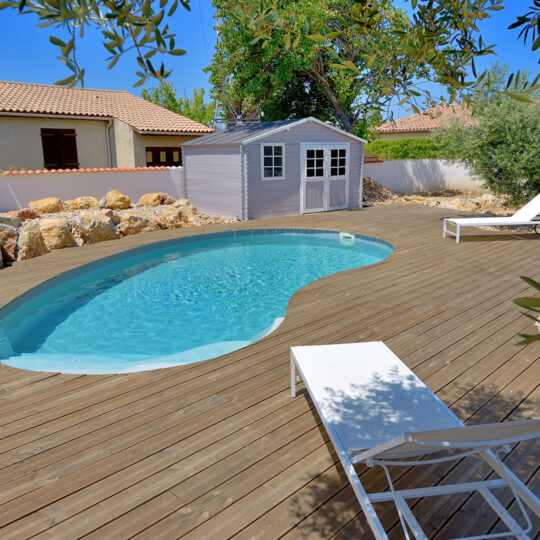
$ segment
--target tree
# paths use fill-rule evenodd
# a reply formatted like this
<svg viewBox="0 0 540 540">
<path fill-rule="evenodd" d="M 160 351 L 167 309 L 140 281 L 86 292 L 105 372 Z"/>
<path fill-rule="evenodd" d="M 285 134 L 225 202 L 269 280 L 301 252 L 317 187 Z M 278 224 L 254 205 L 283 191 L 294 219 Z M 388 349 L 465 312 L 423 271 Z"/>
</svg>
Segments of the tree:
<svg viewBox="0 0 540 540">
<path fill-rule="evenodd" d="M 214 117 L 214 108 L 212 103 L 205 103 L 204 99 L 205 91 L 203 88 L 193 90 L 192 99 L 186 96 L 182 97 L 176 97 L 176 90 L 172 82 L 165 81 L 161 81 L 158 87 L 154 87 L 149 89 L 143 89 L 142 94 L 143 98 L 162 107 L 206 125 L 210 125 Z"/>
<path fill-rule="evenodd" d="M 489 70 L 479 90 L 479 98 L 472 105 L 471 116 L 478 123 L 472 127 L 468 127 L 457 121 L 436 131 L 435 140 L 441 151 L 447 159 L 463 163 L 474 176 L 495 193 L 508 195 L 510 204 L 520 204 L 540 193 L 540 111 L 537 92 L 532 94 L 532 102 L 517 101 L 499 91 L 506 78 L 507 67 L 496 65 Z M 520 74 L 515 83 L 520 87 L 527 78 L 527 74 Z M 509 87 L 511 96 L 514 89 L 511 83 Z"/>
<path fill-rule="evenodd" d="M 324 119 L 336 119 L 347 131 L 364 130 L 365 119 L 378 112 L 397 88 L 390 84 L 394 73 L 386 68 L 396 52 L 393 42 L 387 41 L 384 47 L 378 47 L 378 40 L 390 30 L 406 30 L 407 18 L 403 12 L 394 8 L 389 1 L 378 0 L 379 8 L 373 18 L 370 30 L 361 36 L 351 27 L 350 0 L 284 0 L 278 3 L 277 18 L 284 19 L 293 10 L 296 23 L 306 30 L 291 40 L 287 29 L 275 26 L 267 39 L 263 39 L 259 28 L 260 16 L 259 4 L 246 0 L 214 0 L 219 20 L 218 29 L 220 41 L 210 67 L 214 95 L 225 104 L 231 94 L 237 98 L 236 109 L 245 112 L 244 99 L 255 106 L 255 110 L 248 110 L 251 116 L 277 117 L 309 112 L 309 99 Z M 353 74 L 336 64 L 337 55 L 345 56 L 361 68 L 361 74 Z M 418 75 L 423 74 L 423 68 L 403 58 L 398 68 Z M 322 20 L 328 32 L 325 44 L 318 39 Z M 367 55 L 377 49 L 377 55 L 368 62 Z M 385 92 L 386 86 L 391 86 L 391 91 Z"/>
<path fill-rule="evenodd" d="M 535 341 L 540 341 L 540 297 L 522 297 L 514 299 L 514 303 L 519 306 L 533 313 L 521 312 L 527 317 L 533 320 L 538 329 L 538 333 L 533 335 L 525 334 L 520 334 L 518 335 L 524 339 L 517 344 L 522 345 L 526 345 Z M 540 284 L 534 280 L 525 276 L 521 276 L 521 279 L 538 291 L 540 291 Z"/>
</svg>

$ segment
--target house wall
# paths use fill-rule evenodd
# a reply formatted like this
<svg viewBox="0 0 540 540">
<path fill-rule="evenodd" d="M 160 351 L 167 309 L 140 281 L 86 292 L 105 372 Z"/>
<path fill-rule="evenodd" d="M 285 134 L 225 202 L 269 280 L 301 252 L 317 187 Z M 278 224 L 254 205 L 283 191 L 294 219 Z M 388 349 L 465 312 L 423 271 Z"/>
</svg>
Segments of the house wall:
<svg viewBox="0 0 540 540">
<path fill-rule="evenodd" d="M 79 163 L 81 168 L 99 167 L 108 167 L 106 139 L 106 129 L 107 121 L 96 120 L 59 119 L 42 117 L 4 116 L 0 115 L 0 169 L 7 170 L 12 166 L 18 169 L 39 170 L 44 169 L 43 152 L 40 132 L 41 128 L 75 129 L 77 136 L 77 150 Z"/>
<path fill-rule="evenodd" d="M 371 177 L 385 187 L 396 193 L 428 192 L 443 189 L 452 189 L 476 191 L 481 191 L 481 184 L 473 179 L 464 166 L 439 159 L 418 159 L 414 160 L 388 160 L 381 163 L 364 163 L 363 175 Z"/>
<path fill-rule="evenodd" d="M 350 144 L 349 168 L 349 208 L 355 208 L 360 206 L 360 189 L 361 171 L 363 159 L 363 144 L 337 132 L 315 123 L 304 123 L 289 130 L 280 132 L 246 145 L 245 149 L 247 162 L 248 188 L 248 216 L 253 219 L 281 215 L 292 215 L 299 214 L 301 210 L 300 188 L 301 184 L 300 144 L 304 142 L 335 143 L 346 142 Z M 271 143 L 285 143 L 285 180 L 261 180 L 260 145 Z"/>
<path fill-rule="evenodd" d="M 145 147 L 175 147 L 180 146 L 184 143 L 197 137 L 198 136 L 192 136 L 174 135 L 170 136 L 150 135 L 140 135 L 134 132 L 133 136 L 134 158 L 134 166 L 138 167 L 142 167 L 146 166 L 146 158 Z"/>
<path fill-rule="evenodd" d="M 57 197 L 63 201 L 81 196 L 93 196 L 99 199 L 112 189 L 117 189 L 123 193 L 130 196 L 134 205 L 142 195 L 151 192 L 166 192 L 176 199 L 186 198 L 183 167 L 172 167 L 163 169 L 149 169 L 129 170 L 61 172 L 0 174 L 0 213 L 26 207 L 30 201 L 50 197 Z"/>
<path fill-rule="evenodd" d="M 201 211 L 239 219 L 242 219 L 242 192 L 240 144 L 232 145 L 190 146 L 183 146 L 184 167 L 187 189 L 187 198 Z"/>
</svg>

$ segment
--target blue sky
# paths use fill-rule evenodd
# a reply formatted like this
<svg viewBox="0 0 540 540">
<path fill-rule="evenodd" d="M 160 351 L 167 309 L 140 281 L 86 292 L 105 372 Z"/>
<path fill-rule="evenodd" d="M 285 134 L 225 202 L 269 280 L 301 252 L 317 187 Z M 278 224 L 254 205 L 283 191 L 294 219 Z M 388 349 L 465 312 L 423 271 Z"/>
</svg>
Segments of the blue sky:
<svg viewBox="0 0 540 540">
<path fill-rule="evenodd" d="M 56 48 L 48 42 L 48 36 L 55 29 L 36 27 L 37 19 L 31 15 L 20 16 L 13 10 L 1 10 L 0 15 L 0 48 L 3 52 L 0 65 L 0 80 L 51 84 L 69 74 L 56 57 Z M 176 34 L 177 46 L 187 50 L 187 54 L 180 57 L 166 57 L 166 65 L 174 70 L 170 79 L 181 92 L 190 95 L 193 88 L 209 88 L 208 76 L 201 70 L 208 65 L 216 41 L 214 10 L 210 0 L 191 0 L 191 13 L 179 8 L 170 23 Z M 517 15 L 527 11 L 531 0 L 505 0 L 505 9 L 494 13 L 492 18 L 481 23 L 480 29 L 487 43 L 496 45 L 498 62 L 510 64 L 512 70 L 523 69 L 535 74 L 538 70 L 538 51 L 534 53 L 517 38 L 517 30 L 507 31 L 508 25 L 515 20 Z M 78 53 L 81 63 L 86 69 L 85 86 L 89 88 L 104 88 L 130 91 L 140 95 L 141 89 L 132 87 L 137 78 L 135 74 L 136 66 L 132 58 L 122 58 L 112 70 L 107 70 L 105 57 L 109 56 L 101 43 L 101 34 L 95 32 L 87 34 L 80 44 Z M 488 66 L 496 57 L 490 56 L 478 61 L 479 71 Z M 408 114 L 405 109 L 394 108 L 394 112 L 397 118 Z M 397 0 L 395 5 L 406 8 L 409 4 L 403 0 Z M 152 80 L 147 87 L 155 84 Z"/>
</svg>

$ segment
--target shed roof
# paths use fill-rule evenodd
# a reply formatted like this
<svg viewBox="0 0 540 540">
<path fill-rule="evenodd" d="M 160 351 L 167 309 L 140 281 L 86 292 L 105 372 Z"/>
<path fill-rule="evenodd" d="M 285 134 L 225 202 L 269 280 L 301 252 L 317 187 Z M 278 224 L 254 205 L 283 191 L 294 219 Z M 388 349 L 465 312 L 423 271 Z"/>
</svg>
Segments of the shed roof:
<svg viewBox="0 0 540 540">
<path fill-rule="evenodd" d="M 213 133 L 211 128 L 124 91 L 75 88 L 69 88 L 58 86 L 0 81 L 0 112 L 30 115 L 34 114 L 39 115 L 44 114 L 68 116 L 78 116 L 102 118 L 116 118 L 130 125 L 140 133 Z"/>
<path fill-rule="evenodd" d="M 258 140 L 275 133 L 308 122 L 316 123 L 326 128 L 339 132 L 345 136 L 352 138 L 360 142 L 367 142 L 362 139 L 315 118 L 310 117 L 302 119 L 285 120 L 270 122 L 252 122 L 240 124 L 187 142 L 183 146 L 246 144 Z"/>
</svg>

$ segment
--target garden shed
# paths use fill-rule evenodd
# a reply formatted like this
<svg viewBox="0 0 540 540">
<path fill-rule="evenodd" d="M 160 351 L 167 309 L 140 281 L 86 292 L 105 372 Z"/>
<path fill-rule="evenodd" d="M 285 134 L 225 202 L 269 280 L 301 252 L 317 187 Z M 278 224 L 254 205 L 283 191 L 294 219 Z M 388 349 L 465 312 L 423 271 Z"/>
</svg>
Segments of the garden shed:
<svg viewBox="0 0 540 540">
<path fill-rule="evenodd" d="M 201 210 L 243 220 L 360 207 L 362 190 L 362 169 L 364 140 L 310 116 L 304 119 L 270 122 L 244 123 L 185 143 L 183 147 L 186 193 L 189 200 Z"/>
</svg>

